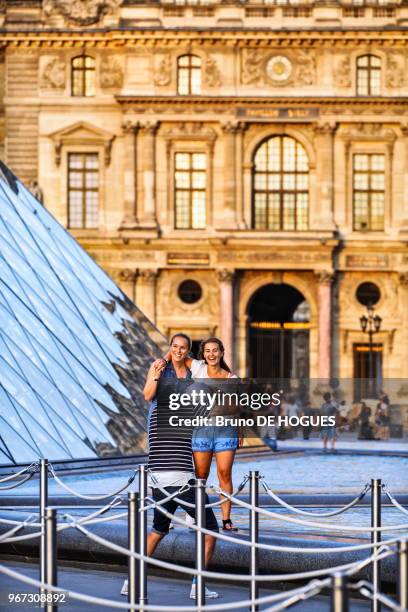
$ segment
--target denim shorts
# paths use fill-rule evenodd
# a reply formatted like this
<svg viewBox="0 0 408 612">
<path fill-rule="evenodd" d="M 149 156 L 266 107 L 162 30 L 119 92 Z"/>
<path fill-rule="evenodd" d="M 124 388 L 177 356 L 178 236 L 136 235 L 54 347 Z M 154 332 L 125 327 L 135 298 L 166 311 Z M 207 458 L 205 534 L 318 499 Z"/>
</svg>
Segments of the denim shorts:
<svg viewBox="0 0 408 612">
<path fill-rule="evenodd" d="M 236 427 L 230 426 L 221 427 L 213 426 L 206 427 L 200 427 L 194 429 L 192 440 L 192 450 L 206 452 L 206 451 L 219 452 L 229 450 L 236 450 L 238 447 L 238 432 Z"/>
<path fill-rule="evenodd" d="M 322 438 L 335 439 L 337 438 L 336 426 L 322 426 L 321 431 L 321 436 Z"/>
</svg>

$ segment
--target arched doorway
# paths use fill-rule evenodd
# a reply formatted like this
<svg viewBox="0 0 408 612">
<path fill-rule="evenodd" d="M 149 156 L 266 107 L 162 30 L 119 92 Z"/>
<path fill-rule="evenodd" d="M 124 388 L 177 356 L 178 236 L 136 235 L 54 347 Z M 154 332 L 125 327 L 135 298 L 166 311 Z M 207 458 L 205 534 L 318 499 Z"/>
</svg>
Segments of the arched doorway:
<svg viewBox="0 0 408 612">
<path fill-rule="evenodd" d="M 285 283 L 277 284 L 270 283 L 258 289 L 253 295 L 248 306 L 249 358 L 249 372 L 251 377 L 274 379 L 287 380 L 298 378 L 303 379 L 309 377 L 309 342 L 310 312 L 309 305 L 302 293 L 295 288 Z"/>
</svg>

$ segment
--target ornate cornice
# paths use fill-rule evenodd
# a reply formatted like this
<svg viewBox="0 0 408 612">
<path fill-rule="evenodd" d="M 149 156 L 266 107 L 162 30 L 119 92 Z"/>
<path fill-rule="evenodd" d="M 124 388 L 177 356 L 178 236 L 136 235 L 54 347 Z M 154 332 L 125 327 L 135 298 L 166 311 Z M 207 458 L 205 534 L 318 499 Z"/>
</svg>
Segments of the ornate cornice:
<svg viewBox="0 0 408 612">
<path fill-rule="evenodd" d="M 131 48 L 164 46 L 168 48 L 184 46 L 189 43 L 199 46 L 207 44 L 222 44 L 236 48 L 254 47 L 258 48 L 263 45 L 272 51 L 288 45 L 292 48 L 302 49 L 313 46 L 346 47 L 357 47 L 361 45 L 366 49 L 371 44 L 378 46 L 391 45 L 394 50 L 399 47 L 406 48 L 406 28 L 396 28 L 388 30 L 379 28 L 355 30 L 350 29 L 298 30 L 286 30 L 283 34 L 281 30 L 261 30 L 217 28 L 206 30 L 189 28 L 185 30 L 171 29 L 143 30 L 145 29 L 120 30 L 114 27 L 107 28 L 103 31 L 91 28 L 58 30 L 35 28 L 23 32 L 0 30 L 0 43 L 16 47 L 21 46 L 56 46 L 61 47 L 65 45 L 69 47 L 81 46 L 88 41 L 95 47 L 113 47 L 117 49 L 124 46 Z"/>
</svg>

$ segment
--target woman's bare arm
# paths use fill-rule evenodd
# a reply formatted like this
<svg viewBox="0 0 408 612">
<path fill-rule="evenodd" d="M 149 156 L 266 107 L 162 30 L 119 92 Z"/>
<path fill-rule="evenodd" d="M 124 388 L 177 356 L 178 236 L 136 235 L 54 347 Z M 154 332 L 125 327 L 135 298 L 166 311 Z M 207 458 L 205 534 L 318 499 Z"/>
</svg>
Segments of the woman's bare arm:
<svg viewBox="0 0 408 612">
<path fill-rule="evenodd" d="M 160 364 L 157 366 L 155 361 L 150 367 L 148 373 L 143 391 L 143 393 L 145 400 L 149 401 L 153 400 L 156 394 L 157 390 L 158 381 L 163 370 L 165 366 Z"/>
</svg>

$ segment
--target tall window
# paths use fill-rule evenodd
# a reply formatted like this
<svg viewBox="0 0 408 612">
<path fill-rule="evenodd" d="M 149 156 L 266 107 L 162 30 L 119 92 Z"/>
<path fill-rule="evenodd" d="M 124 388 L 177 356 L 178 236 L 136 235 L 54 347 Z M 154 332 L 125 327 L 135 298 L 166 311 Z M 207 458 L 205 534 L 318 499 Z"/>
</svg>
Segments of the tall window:
<svg viewBox="0 0 408 612">
<path fill-rule="evenodd" d="M 68 155 L 68 228 L 97 228 L 99 223 L 99 157 L 97 153 L 72 153 Z"/>
<path fill-rule="evenodd" d="M 72 96 L 95 96 L 95 60 L 91 57 L 83 55 L 73 58 L 71 62 L 71 88 Z"/>
<path fill-rule="evenodd" d="M 308 214 L 309 164 L 307 155 L 303 147 L 295 139 L 285 136 L 273 136 L 260 146 L 255 155 L 253 181 L 253 215 L 252 224 L 255 229 L 282 230 L 305 230 L 308 226 Z"/>
<path fill-rule="evenodd" d="M 381 154 L 353 154 L 353 200 L 354 230 L 365 231 L 363 230 L 380 231 L 384 229 L 385 179 L 385 156 Z"/>
<path fill-rule="evenodd" d="M 374 55 L 365 55 L 357 58 L 357 95 L 362 96 L 375 96 L 381 94 L 381 59 Z"/>
<path fill-rule="evenodd" d="M 178 94 L 183 95 L 197 95 L 201 94 L 201 58 L 192 54 L 188 55 L 179 56 L 177 65 L 178 71 L 177 75 L 178 83 Z"/>
<path fill-rule="evenodd" d="M 175 227 L 179 229 L 200 229 L 205 228 L 206 222 L 206 173 L 207 157 L 205 153 L 186 153 L 175 153 Z"/>
</svg>

